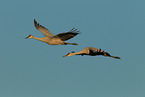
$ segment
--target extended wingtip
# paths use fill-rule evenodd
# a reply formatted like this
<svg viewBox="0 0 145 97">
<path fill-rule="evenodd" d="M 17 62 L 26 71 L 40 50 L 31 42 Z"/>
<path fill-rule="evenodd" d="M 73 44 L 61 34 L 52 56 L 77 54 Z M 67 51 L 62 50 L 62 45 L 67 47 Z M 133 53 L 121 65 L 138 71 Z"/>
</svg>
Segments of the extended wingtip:
<svg viewBox="0 0 145 97">
<path fill-rule="evenodd" d="M 73 28 L 68 32 L 77 32 L 79 34 L 78 32 L 81 32 L 79 30 L 74 27 L 75 28 Z"/>
<path fill-rule="evenodd" d="M 34 18 L 34 25 L 36 28 L 37 30 L 39 26 L 39 22 L 38 24 L 37 22 Z"/>
<path fill-rule="evenodd" d="M 36 19 L 34 19 L 34 24 L 36 21 Z"/>
<path fill-rule="evenodd" d="M 37 23 L 35 19 L 34 18 L 34 23 Z"/>
</svg>

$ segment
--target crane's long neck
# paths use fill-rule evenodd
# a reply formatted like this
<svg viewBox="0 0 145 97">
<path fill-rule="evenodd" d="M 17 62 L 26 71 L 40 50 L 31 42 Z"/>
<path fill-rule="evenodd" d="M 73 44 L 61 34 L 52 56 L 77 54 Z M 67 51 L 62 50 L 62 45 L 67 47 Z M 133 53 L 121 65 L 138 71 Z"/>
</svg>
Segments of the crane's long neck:
<svg viewBox="0 0 145 97">
<path fill-rule="evenodd" d="M 76 52 L 74 53 L 70 53 L 69 56 L 78 55 L 82 55 L 84 53 L 80 52 Z"/>
<path fill-rule="evenodd" d="M 42 38 L 38 38 L 34 36 L 32 36 L 32 38 L 40 41 L 44 42 L 44 39 Z"/>
</svg>

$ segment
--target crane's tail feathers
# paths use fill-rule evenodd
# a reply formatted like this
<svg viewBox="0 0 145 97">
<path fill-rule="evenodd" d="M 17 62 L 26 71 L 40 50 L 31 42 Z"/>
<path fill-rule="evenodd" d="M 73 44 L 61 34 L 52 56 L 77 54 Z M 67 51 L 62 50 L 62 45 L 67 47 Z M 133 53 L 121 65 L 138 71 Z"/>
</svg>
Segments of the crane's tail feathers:
<svg viewBox="0 0 145 97">
<path fill-rule="evenodd" d="M 116 56 L 108 56 L 116 59 L 122 59 L 120 57 Z"/>
</svg>

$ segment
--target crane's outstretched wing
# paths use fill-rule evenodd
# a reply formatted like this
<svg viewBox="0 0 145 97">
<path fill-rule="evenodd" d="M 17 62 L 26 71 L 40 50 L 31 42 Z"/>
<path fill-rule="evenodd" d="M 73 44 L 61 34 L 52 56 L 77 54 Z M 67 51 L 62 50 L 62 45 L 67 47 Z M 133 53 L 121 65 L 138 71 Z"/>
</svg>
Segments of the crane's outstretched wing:
<svg viewBox="0 0 145 97">
<path fill-rule="evenodd" d="M 41 24 L 40 26 L 38 22 L 37 24 L 37 22 L 34 18 L 34 25 L 36 28 L 37 29 L 41 32 L 42 32 L 44 36 L 49 37 L 53 37 L 54 35 L 47 29 L 43 26 Z"/>
<path fill-rule="evenodd" d="M 109 54 L 109 53 L 104 51 L 100 49 L 90 47 L 90 54 L 93 55 L 101 55 L 111 57 L 117 59 L 121 59 L 121 58 L 117 56 L 113 56 Z"/>
<path fill-rule="evenodd" d="M 68 32 L 64 33 L 60 33 L 54 36 L 54 37 L 58 37 L 59 38 L 63 41 L 68 40 L 79 34 L 78 32 L 80 32 L 76 30 L 78 29 L 74 29 L 74 28 Z"/>
</svg>

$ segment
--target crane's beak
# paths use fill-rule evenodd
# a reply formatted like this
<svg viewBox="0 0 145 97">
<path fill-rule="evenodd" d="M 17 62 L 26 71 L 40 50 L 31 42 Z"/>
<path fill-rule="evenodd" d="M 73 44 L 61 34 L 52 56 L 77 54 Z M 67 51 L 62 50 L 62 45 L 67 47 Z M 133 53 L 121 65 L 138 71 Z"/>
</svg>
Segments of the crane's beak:
<svg viewBox="0 0 145 97">
<path fill-rule="evenodd" d="M 29 38 L 29 36 L 25 38 L 25 39 Z"/>
<path fill-rule="evenodd" d="M 67 57 L 67 55 L 62 56 L 65 57 Z"/>
<path fill-rule="evenodd" d="M 68 53 L 68 54 L 63 56 L 63 57 L 67 57 L 70 53 Z"/>
</svg>

